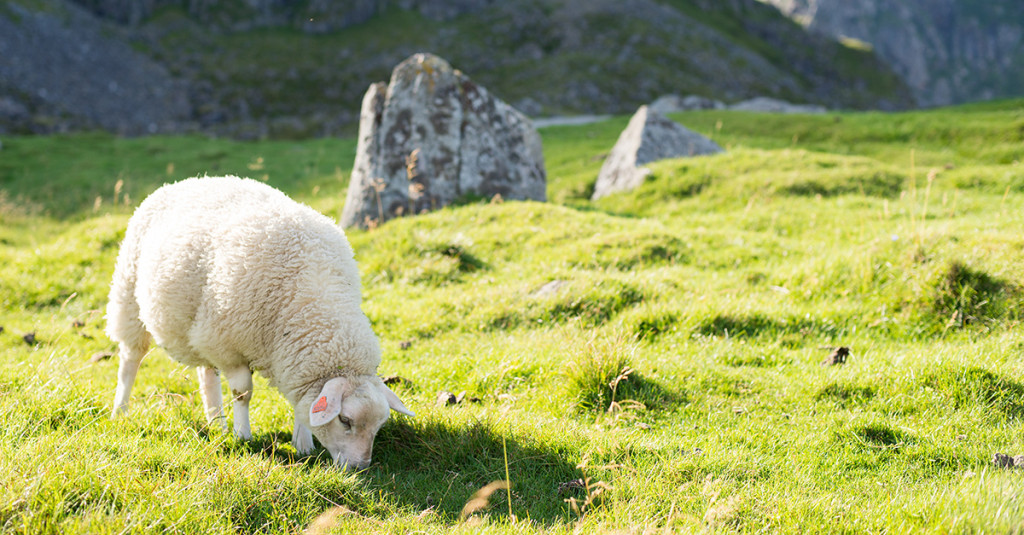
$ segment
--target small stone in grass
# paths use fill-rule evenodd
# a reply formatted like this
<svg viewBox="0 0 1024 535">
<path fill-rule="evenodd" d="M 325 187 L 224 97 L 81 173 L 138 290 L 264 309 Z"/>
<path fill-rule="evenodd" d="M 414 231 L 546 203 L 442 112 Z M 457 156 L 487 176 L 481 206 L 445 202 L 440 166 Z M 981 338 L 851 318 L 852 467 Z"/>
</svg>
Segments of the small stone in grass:
<svg viewBox="0 0 1024 535">
<path fill-rule="evenodd" d="M 103 351 L 105 352 L 98 352 L 93 354 L 89 360 L 92 363 L 97 363 L 109 359 L 113 356 L 112 352 Z"/>
<path fill-rule="evenodd" d="M 467 391 L 461 391 L 458 395 L 443 390 L 438 393 L 436 400 L 436 405 L 440 407 L 460 404 L 464 402 L 477 403 L 483 401 L 479 398 L 474 396 L 467 396 Z"/>
<path fill-rule="evenodd" d="M 28 345 L 34 345 L 36 342 L 36 335 L 33 331 L 28 333 L 24 334 L 22 338 Z"/>
<path fill-rule="evenodd" d="M 389 376 L 381 377 L 383 383 L 390 386 L 391 385 L 400 384 L 407 385 L 411 384 L 411 381 L 403 377 L 396 375 Z"/>
<path fill-rule="evenodd" d="M 533 297 L 543 297 L 555 295 L 557 293 L 567 285 L 569 284 L 568 281 L 562 280 L 552 280 L 544 285 L 533 293 Z"/>
<path fill-rule="evenodd" d="M 848 356 L 850 355 L 850 349 L 847 347 L 837 347 L 824 361 L 821 365 L 836 365 L 845 364 Z"/>
<path fill-rule="evenodd" d="M 453 393 L 446 391 L 440 391 L 437 396 L 436 403 L 437 406 L 442 406 L 455 405 L 458 401 L 456 397 Z"/>
<path fill-rule="evenodd" d="M 1011 456 L 1003 453 L 995 453 L 992 461 L 997 467 L 1006 468 L 1024 468 L 1024 455 Z"/>
<path fill-rule="evenodd" d="M 462 391 L 456 396 L 455 401 L 456 404 L 460 404 L 465 401 L 472 403 L 477 403 L 482 402 L 480 398 L 473 396 L 467 396 L 467 391 Z"/>
</svg>

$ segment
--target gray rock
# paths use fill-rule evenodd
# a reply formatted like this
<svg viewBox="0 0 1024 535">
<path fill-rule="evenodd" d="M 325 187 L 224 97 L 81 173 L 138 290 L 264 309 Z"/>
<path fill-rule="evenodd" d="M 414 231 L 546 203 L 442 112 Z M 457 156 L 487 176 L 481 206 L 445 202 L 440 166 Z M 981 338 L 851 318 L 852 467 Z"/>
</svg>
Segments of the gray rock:
<svg viewBox="0 0 1024 535">
<path fill-rule="evenodd" d="M 998 452 L 994 454 L 992 462 L 998 467 L 1003 468 L 1024 468 L 1024 455 L 1012 456 Z"/>
<path fill-rule="evenodd" d="M 556 279 L 545 284 L 532 294 L 533 297 L 548 297 L 556 294 L 569 284 L 568 281 Z"/>
<path fill-rule="evenodd" d="M 801 104 L 795 104 L 782 100 L 766 97 L 756 97 L 729 106 L 730 110 L 763 112 L 784 113 L 795 113 L 816 114 L 825 113 L 829 110 L 821 105 Z"/>
<path fill-rule="evenodd" d="M 597 180 L 592 200 L 598 199 L 612 193 L 631 190 L 639 186 L 651 171 L 642 165 L 662 159 L 710 154 L 722 152 L 722 148 L 709 139 L 682 126 L 651 110 L 646 106 L 641 106 L 620 136 L 602 167 Z"/>
<path fill-rule="evenodd" d="M 528 116 L 538 116 L 543 110 L 543 105 L 536 100 L 530 97 L 526 97 L 519 100 L 515 103 L 515 108 Z"/>
<path fill-rule="evenodd" d="M 442 407 L 450 405 L 454 405 L 458 403 L 456 395 L 450 392 L 446 391 L 439 391 L 435 402 L 436 406 Z"/>
<path fill-rule="evenodd" d="M 29 119 L 31 116 L 31 112 L 27 106 L 20 102 L 5 96 L 0 96 L 0 118 L 4 123 L 8 123 L 16 121 Z"/>
<path fill-rule="evenodd" d="M 443 207 L 468 195 L 491 197 L 499 194 L 503 200 L 546 200 L 546 177 L 540 138 L 528 117 L 491 95 L 441 58 L 428 54 L 416 54 L 395 67 L 389 84 L 377 83 L 370 87 L 363 100 L 356 157 L 341 221 L 341 225 L 367 227 L 402 215 L 415 214 Z"/>
<path fill-rule="evenodd" d="M 114 356 L 114 353 L 109 351 L 103 351 L 95 353 L 90 357 L 89 362 L 95 364 L 111 358 Z"/>
<path fill-rule="evenodd" d="M 714 109 L 723 109 L 727 106 L 720 101 L 695 95 L 690 95 L 683 97 L 676 95 L 663 95 L 649 105 L 649 110 L 663 114 L 684 111 Z"/>
</svg>

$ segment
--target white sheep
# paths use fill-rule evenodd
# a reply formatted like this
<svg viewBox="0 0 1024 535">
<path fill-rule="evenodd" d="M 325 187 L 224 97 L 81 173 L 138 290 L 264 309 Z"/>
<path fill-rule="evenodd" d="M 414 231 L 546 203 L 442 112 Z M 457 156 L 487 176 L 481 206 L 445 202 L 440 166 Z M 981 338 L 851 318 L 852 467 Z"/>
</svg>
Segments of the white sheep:
<svg viewBox="0 0 1024 535">
<path fill-rule="evenodd" d="M 312 452 L 314 435 L 340 465 L 360 469 L 369 465 L 374 437 L 389 415 L 389 409 L 414 416 L 376 374 L 381 358 L 380 345 L 361 307 L 360 277 L 345 234 L 331 220 L 262 183 L 236 177 L 202 177 L 163 186 L 146 199 L 131 217 L 115 268 L 107 310 L 107 333 L 121 348 L 113 415 L 126 412 L 135 377 L 153 339 L 180 363 L 197 367 L 201 394 L 208 420 L 221 418 L 223 400 L 218 370 L 224 373 L 234 398 L 234 433 L 243 440 L 251 438 L 248 409 L 252 391 L 252 371 L 259 371 L 295 409 L 293 444 L 300 453 Z"/>
</svg>

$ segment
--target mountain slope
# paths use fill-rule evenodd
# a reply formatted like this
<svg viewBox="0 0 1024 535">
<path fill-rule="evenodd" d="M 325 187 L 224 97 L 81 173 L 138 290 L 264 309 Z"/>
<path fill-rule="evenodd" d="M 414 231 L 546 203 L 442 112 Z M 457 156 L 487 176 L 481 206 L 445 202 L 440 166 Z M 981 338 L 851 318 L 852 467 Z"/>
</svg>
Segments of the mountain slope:
<svg viewBox="0 0 1024 535">
<path fill-rule="evenodd" d="M 1024 3 L 1017 0 L 997 0 L 982 2 L 959 0 L 909 0 L 898 2 L 871 0 L 852 2 L 841 0 L 766 0 L 813 31 L 840 38 L 853 38 L 867 43 L 905 79 L 922 105 L 940 105 L 984 99 L 1024 96 Z"/>
<path fill-rule="evenodd" d="M 23 5 L 13 2 L 0 6 L 0 133 L 5 129 L 24 132 L 55 131 L 96 127 L 123 133 L 136 134 L 170 129 L 190 116 L 191 106 L 184 92 L 186 85 L 170 76 L 165 67 L 133 49 L 131 41 L 74 4 L 46 0 Z"/>
<path fill-rule="evenodd" d="M 712 2 L 708 0 L 597 0 L 585 3 L 565 0 L 464 1 L 406 0 L 349 3 L 230 0 L 222 2 L 147 0 L 127 5 L 119 0 L 78 0 L 106 28 L 101 35 L 128 42 L 188 88 L 175 93 L 187 96 L 190 107 L 188 118 L 162 130 L 196 129 L 236 137 L 329 135 L 354 130 L 361 97 L 370 83 L 387 78 L 393 66 L 415 52 L 428 51 L 438 54 L 501 97 L 531 115 L 574 113 L 627 113 L 665 93 L 693 93 L 731 101 L 762 95 L 841 108 L 901 109 L 913 104 L 908 90 L 899 78 L 870 53 L 845 47 L 823 36 L 810 34 L 772 8 L 751 0 Z M 62 0 L 21 0 L 25 5 L 65 5 Z M 17 78 L 4 79 L 0 70 L 0 82 L 21 91 Z M 110 80 L 83 80 L 84 84 L 110 84 Z M 71 37 L 53 45 L 74 46 Z M 58 75 L 48 83 L 67 86 Z M 84 110 L 64 109 L 61 113 L 76 114 Z"/>
</svg>

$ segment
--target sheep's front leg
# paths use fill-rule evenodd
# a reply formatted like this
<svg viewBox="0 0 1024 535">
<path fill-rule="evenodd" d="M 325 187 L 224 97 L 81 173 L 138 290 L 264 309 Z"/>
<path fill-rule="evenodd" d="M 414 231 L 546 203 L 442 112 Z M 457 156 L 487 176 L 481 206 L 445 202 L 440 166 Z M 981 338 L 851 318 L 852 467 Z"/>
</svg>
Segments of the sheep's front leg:
<svg viewBox="0 0 1024 535">
<path fill-rule="evenodd" d="M 225 374 L 228 384 L 231 389 L 234 402 L 233 408 L 234 434 L 242 440 L 251 440 L 251 434 L 249 418 L 249 403 L 252 396 L 252 372 L 246 368 L 237 368 L 230 370 L 225 370 Z"/>
<path fill-rule="evenodd" d="M 223 412 L 223 393 L 218 370 L 211 367 L 198 367 L 197 371 L 200 388 L 200 393 L 203 403 L 207 419 L 211 423 L 215 420 L 220 420 L 221 424 L 226 427 L 226 423 Z"/>
<path fill-rule="evenodd" d="M 143 329 L 131 336 L 125 336 L 130 342 L 121 341 L 119 345 L 120 353 L 117 383 L 113 408 L 112 418 L 128 412 L 130 396 L 138 372 L 142 361 L 148 353 L 146 351 L 150 342 L 150 337 Z"/>
<path fill-rule="evenodd" d="M 303 455 L 311 453 L 314 449 L 313 438 L 311 430 L 300 422 L 297 411 L 296 414 L 294 424 L 292 443 L 298 453 Z"/>
<path fill-rule="evenodd" d="M 115 417 L 128 411 L 129 400 L 134 382 L 141 363 L 141 358 L 136 358 L 127 351 L 122 349 L 119 365 L 117 382 L 112 417 Z"/>
</svg>

